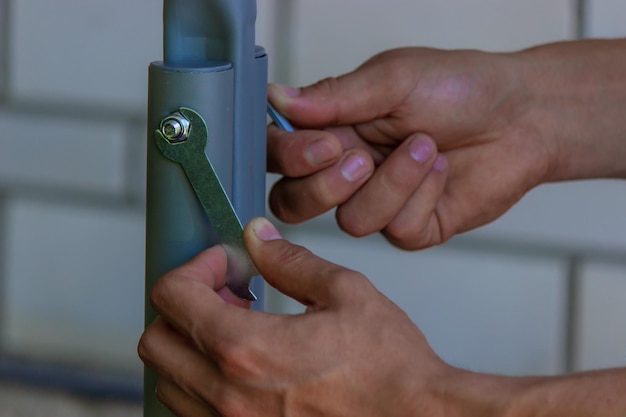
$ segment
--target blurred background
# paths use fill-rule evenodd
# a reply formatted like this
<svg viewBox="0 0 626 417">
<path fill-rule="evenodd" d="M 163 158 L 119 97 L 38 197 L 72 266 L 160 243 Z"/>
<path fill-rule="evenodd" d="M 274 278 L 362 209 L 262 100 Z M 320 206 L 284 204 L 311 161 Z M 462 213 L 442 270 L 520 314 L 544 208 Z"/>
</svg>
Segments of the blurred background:
<svg viewBox="0 0 626 417">
<path fill-rule="evenodd" d="M 145 135 L 147 69 L 149 62 L 161 59 L 161 2 L 150 0 L 0 0 L 0 415 L 140 415 L 141 367 L 134 348 L 143 327 Z M 606 180 L 547 185 L 533 191 L 507 215 L 491 225 L 456 238 L 444 246 L 415 253 L 400 252 L 376 236 L 356 240 L 338 231 L 331 214 L 298 226 L 280 226 L 285 236 L 336 262 L 364 272 L 420 326 L 437 352 L 450 363 L 476 370 L 510 374 L 550 374 L 601 367 L 626 366 L 626 186 L 623 181 Z M 617 37 L 625 35 L 626 1 L 615 0 L 258 0 L 257 40 L 270 54 L 270 80 L 298 86 L 350 70 L 380 50 L 406 45 L 510 51 L 545 42 L 586 37 Z M 272 311 L 297 312 L 302 307 L 269 290 L 266 307 Z"/>
</svg>

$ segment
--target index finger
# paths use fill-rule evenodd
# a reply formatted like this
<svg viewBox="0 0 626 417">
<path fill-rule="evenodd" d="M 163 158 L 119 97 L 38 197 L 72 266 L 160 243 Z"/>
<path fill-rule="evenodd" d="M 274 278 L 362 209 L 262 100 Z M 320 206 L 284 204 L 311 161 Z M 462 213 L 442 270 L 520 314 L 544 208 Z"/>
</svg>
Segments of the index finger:
<svg viewBox="0 0 626 417">
<path fill-rule="evenodd" d="M 206 318 L 211 317 L 225 310 L 234 310 L 228 315 L 233 315 L 237 312 L 246 312 L 250 302 L 236 298 L 225 285 L 227 262 L 225 250 L 220 246 L 215 246 L 202 252 L 189 261 L 161 277 L 153 287 L 150 294 L 150 302 L 157 312 L 184 334 L 193 338 L 193 329 L 197 328 L 199 318 Z"/>
</svg>

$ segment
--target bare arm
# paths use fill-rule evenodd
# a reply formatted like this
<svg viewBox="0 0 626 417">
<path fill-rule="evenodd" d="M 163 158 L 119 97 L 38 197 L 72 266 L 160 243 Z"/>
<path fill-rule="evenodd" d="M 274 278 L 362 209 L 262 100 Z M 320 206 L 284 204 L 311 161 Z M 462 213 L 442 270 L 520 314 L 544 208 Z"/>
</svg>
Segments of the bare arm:
<svg viewBox="0 0 626 417">
<path fill-rule="evenodd" d="M 460 372 L 452 377 L 445 379 L 442 383 L 445 401 L 448 406 L 446 416 L 463 417 L 485 416 L 492 417 L 583 417 L 601 416 L 606 417 L 624 417 L 626 413 L 626 368 L 584 372 L 570 375 L 543 377 L 510 377 Z"/>
<path fill-rule="evenodd" d="M 553 173 L 545 179 L 549 181 L 605 177 L 626 178 L 626 39 L 613 40 L 591 40 L 551 44 L 530 49 L 513 55 L 528 96 L 525 112 L 521 119 L 541 132 L 544 141 L 554 145 Z"/>
</svg>

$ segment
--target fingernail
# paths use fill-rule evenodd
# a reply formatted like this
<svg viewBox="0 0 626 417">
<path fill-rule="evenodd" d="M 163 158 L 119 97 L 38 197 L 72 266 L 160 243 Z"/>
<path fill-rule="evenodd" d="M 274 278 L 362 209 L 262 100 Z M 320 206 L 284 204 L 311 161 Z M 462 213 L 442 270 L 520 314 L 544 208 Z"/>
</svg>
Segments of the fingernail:
<svg viewBox="0 0 626 417">
<path fill-rule="evenodd" d="M 444 155 L 439 154 L 441 155 L 438 155 L 433 165 L 433 169 L 437 171 L 442 172 L 446 170 L 448 166 L 448 164 L 447 160 Z"/>
<path fill-rule="evenodd" d="M 420 163 L 423 163 L 429 160 L 434 154 L 436 150 L 434 145 L 432 141 L 424 137 L 413 139 L 409 146 L 409 150 L 411 155 L 413 159 Z"/>
<path fill-rule="evenodd" d="M 254 220 L 253 227 L 254 232 L 258 238 L 264 241 L 268 241 L 280 239 L 282 238 L 280 234 L 273 224 L 264 218 L 258 218 Z"/>
<path fill-rule="evenodd" d="M 309 162 L 313 165 L 319 165 L 330 161 L 337 157 L 337 153 L 336 148 L 331 140 L 327 138 L 322 138 L 316 140 L 310 144 L 305 151 L 305 156 Z"/>
<path fill-rule="evenodd" d="M 301 89 L 299 88 L 284 85 L 278 84 L 273 84 L 273 85 L 279 93 L 287 97 L 291 98 L 296 97 L 300 95 Z"/>
<path fill-rule="evenodd" d="M 361 179 L 369 172 L 369 168 L 367 164 L 365 159 L 361 156 L 357 155 L 351 155 L 342 162 L 341 167 L 341 172 L 344 178 L 351 182 L 355 182 Z"/>
</svg>

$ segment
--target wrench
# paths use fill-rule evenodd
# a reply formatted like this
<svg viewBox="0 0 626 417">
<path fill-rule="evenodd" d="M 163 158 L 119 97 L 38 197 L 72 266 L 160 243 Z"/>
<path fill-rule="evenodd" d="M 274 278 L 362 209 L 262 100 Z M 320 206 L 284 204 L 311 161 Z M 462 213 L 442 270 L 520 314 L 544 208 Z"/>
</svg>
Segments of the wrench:
<svg viewBox="0 0 626 417">
<path fill-rule="evenodd" d="M 155 138 L 157 146 L 164 156 L 181 165 L 203 209 L 216 231 L 221 244 L 224 248 L 228 258 L 226 284 L 234 294 L 245 300 L 253 301 L 257 298 L 249 289 L 250 280 L 258 273 L 247 252 L 243 238 L 243 227 L 234 209 L 205 152 L 208 135 L 207 127 L 201 115 L 189 108 L 181 107 L 177 112 L 165 118 L 160 129 L 155 131 Z M 163 128 L 163 124 L 168 120 L 175 120 L 173 125 Z"/>
<path fill-rule="evenodd" d="M 294 129 L 290 122 L 280 113 L 268 102 L 267 105 L 267 111 L 273 122 L 280 128 L 289 132 L 294 132 Z"/>
</svg>

